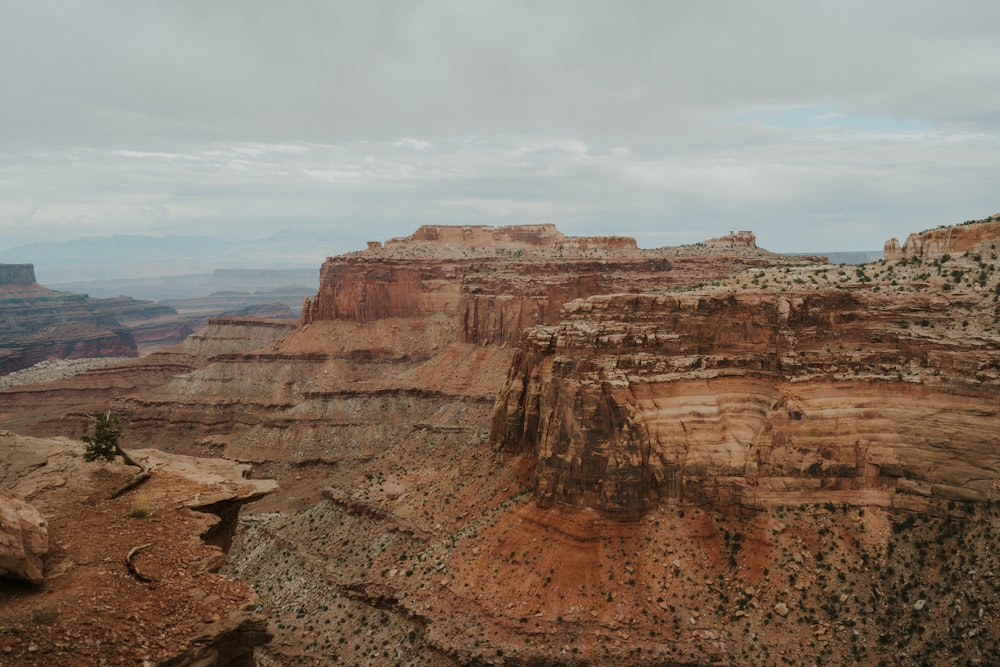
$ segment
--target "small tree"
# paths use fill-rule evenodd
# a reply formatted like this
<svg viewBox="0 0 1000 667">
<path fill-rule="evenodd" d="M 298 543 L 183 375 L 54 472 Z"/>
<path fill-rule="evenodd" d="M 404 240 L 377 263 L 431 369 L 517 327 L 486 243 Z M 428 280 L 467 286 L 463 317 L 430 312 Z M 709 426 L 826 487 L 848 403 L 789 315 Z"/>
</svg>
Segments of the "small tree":
<svg viewBox="0 0 1000 667">
<path fill-rule="evenodd" d="M 88 462 L 97 460 L 112 461 L 116 455 L 121 455 L 127 462 L 129 459 L 120 448 L 120 442 L 124 432 L 124 426 L 120 415 L 108 411 L 104 413 L 96 413 L 92 414 L 93 423 L 87 426 L 81 440 L 87 444 L 83 459 Z"/>
<path fill-rule="evenodd" d="M 107 410 L 105 413 L 95 413 L 91 415 L 92 423 L 87 426 L 80 439 L 87 444 L 84 454 L 84 460 L 89 462 L 99 460 L 107 462 L 113 460 L 117 456 L 121 456 L 125 464 L 139 468 L 140 472 L 133 476 L 131 480 L 111 493 L 110 498 L 116 498 L 126 491 L 137 486 L 150 477 L 151 473 L 146 467 L 132 458 L 120 445 L 124 432 L 123 416 Z"/>
</svg>

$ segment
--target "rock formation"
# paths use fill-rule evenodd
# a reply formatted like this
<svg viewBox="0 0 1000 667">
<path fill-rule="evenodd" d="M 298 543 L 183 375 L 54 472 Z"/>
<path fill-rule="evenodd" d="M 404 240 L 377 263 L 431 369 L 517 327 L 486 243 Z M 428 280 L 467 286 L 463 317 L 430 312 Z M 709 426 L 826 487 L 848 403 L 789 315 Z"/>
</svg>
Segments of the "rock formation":
<svg viewBox="0 0 1000 667">
<path fill-rule="evenodd" d="M 24 291 L 29 291 L 38 287 L 35 277 L 34 268 L 32 264 L 0 264 L 0 293 Z"/>
<path fill-rule="evenodd" d="M 0 489 L 0 577 L 9 577 L 23 580 L 33 583 L 40 583 L 44 580 L 42 559 L 48 552 L 49 543 L 46 521 L 37 509 L 7 490 Z"/>
<path fill-rule="evenodd" d="M 387 250 L 396 247 L 411 249 L 426 244 L 438 250 L 456 247 L 479 248 L 487 249 L 500 248 L 511 250 L 522 250 L 543 248 L 578 251 L 596 249 L 616 251 L 636 249 L 637 245 L 634 239 L 627 237 L 604 236 L 598 237 L 566 237 L 552 224 L 535 224 L 500 227 L 484 226 L 422 226 L 415 233 L 408 237 L 390 239 L 384 246 Z"/>
<path fill-rule="evenodd" d="M 124 327 L 111 316 L 98 311 L 86 296 L 51 291 L 35 282 L 33 265 L 0 265 L 0 336 L 0 374 L 22 369 L 47 359 L 111 356 L 136 356 L 137 352 L 135 342 Z"/>
<path fill-rule="evenodd" d="M 743 230 L 736 233 L 731 231 L 726 235 L 719 237 L 710 239 L 705 241 L 705 245 L 712 247 L 721 247 L 734 246 L 750 248 L 756 248 L 756 237 L 754 233 L 750 231 Z"/>
<path fill-rule="evenodd" d="M 206 328 L 190 336 L 181 345 L 151 353 L 128 364 L 98 368 L 49 382 L 35 380 L 27 384 L 13 386 L 0 392 L 0 417 L 6 427 L 29 435 L 52 436 L 80 433 L 81 415 L 105 409 L 119 397 L 132 394 L 146 395 L 172 380 L 209 365 L 214 358 L 238 358 L 295 330 L 296 322 L 261 320 L 252 318 L 210 319 Z M 164 440 L 168 441 L 189 426 L 170 414 L 168 409 L 162 427 Z M 204 389 L 200 387 L 188 400 L 205 408 Z"/>
<path fill-rule="evenodd" d="M 968 252 L 991 252 L 996 255 L 996 245 L 1000 236 L 1000 213 L 982 220 L 969 221 L 960 225 L 946 226 L 909 235 L 901 247 L 896 238 L 889 239 L 885 244 L 884 253 L 884 261 L 897 261 L 904 259 L 918 258 L 928 260 L 939 258 L 945 255 L 956 255 Z"/>
<path fill-rule="evenodd" d="M 38 586 L 30 588 L 0 581 L 0 660 L 4 665 L 77 664 L 253 665 L 253 651 L 269 639 L 265 620 L 257 610 L 257 597 L 249 586 L 217 574 L 225 555 L 220 547 L 230 535 L 239 506 L 276 490 L 273 481 L 246 479 L 247 467 L 223 460 L 194 459 L 150 450 L 133 450 L 132 455 L 153 471 L 151 478 L 140 487 L 110 501 L 107 494 L 133 473 L 121 464 L 89 464 L 82 461 L 83 443 L 64 439 L 38 440 L 0 431 L 0 483 L 29 498 L 47 517 L 51 549 L 46 559 L 44 576 L 34 564 L 29 573 Z M 2 506 L 9 507 L 7 493 L 3 491 Z M 10 518 L 6 510 L 2 514 L 4 524 Z"/>
<path fill-rule="evenodd" d="M 495 444 L 510 453 L 529 451 L 536 456 L 535 493 L 544 504 L 556 502 L 631 515 L 667 502 L 761 507 L 822 500 L 861 505 L 914 506 L 915 497 L 986 501 L 1000 496 L 996 436 L 988 436 L 1000 396 L 1000 344 L 971 337 L 961 341 L 935 338 L 909 328 L 909 320 L 936 316 L 943 304 L 929 297 L 903 299 L 831 289 L 802 292 L 705 292 L 680 295 L 599 296 L 566 304 L 559 327 L 537 327 L 528 335 L 497 404 L 492 431 Z M 963 463 L 943 463 L 941 443 L 965 453 Z M 931 417 L 920 408 L 935 406 Z"/>
<path fill-rule="evenodd" d="M 106 357 L 135 357 L 182 341 L 193 332 L 204 327 L 209 319 L 227 317 L 295 318 L 291 310 L 285 303 L 268 302 L 262 297 L 239 295 L 222 295 L 180 303 L 192 311 L 180 313 L 169 305 L 121 296 L 94 300 L 85 295 L 51 290 L 35 282 L 33 265 L 0 265 L 0 375 L 27 368 L 46 360 Z"/>
<path fill-rule="evenodd" d="M 773 254 L 757 250 L 752 233 L 740 232 L 741 243 L 731 244 L 746 252 L 703 253 L 692 257 L 671 249 L 639 250 L 633 239 L 618 237 L 565 237 L 550 224 L 515 227 L 423 227 L 410 237 L 387 241 L 384 246 L 372 244 L 367 251 L 328 259 L 321 268 L 319 293 L 303 306 L 303 323 L 327 320 L 350 320 L 364 323 L 393 317 L 414 318 L 440 314 L 459 319 L 461 341 L 478 344 L 515 344 L 524 329 L 535 324 L 553 324 L 558 321 L 559 308 L 568 300 L 604 293 L 641 290 L 649 284 L 679 285 L 726 276 L 739 267 L 765 266 L 780 260 Z"/>
</svg>

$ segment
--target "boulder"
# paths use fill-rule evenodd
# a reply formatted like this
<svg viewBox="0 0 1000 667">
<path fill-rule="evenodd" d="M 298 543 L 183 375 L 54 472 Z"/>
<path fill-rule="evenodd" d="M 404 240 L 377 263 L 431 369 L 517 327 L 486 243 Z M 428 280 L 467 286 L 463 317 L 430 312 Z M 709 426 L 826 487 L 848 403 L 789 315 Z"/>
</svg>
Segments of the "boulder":
<svg viewBox="0 0 1000 667">
<path fill-rule="evenodd" d="M 0 489 L 0 576 L 14 578 L 40 584 L 44 579 L 42 558 L 48 553 L 48 536 L 46 520 L 35 507 L 8 491 Z"/>
</svg>

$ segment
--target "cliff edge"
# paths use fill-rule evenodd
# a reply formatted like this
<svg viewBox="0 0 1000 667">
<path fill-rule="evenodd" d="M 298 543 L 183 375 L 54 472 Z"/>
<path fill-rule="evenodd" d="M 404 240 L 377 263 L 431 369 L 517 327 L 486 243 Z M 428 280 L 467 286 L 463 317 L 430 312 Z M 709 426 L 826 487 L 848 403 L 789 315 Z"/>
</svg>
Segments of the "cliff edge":
<svg viewBox="0 0 1000 667">
<path fill-rule="evenodd" d="M 955 255 L 967 252 L 991 252 L 995 255 L 996 245 L 1000 238 L 1000 212 L 985 219 L 967 222 L 960 225 L 946 226 L 911 234 L 901 246 L 896 238 L 887 240 L 884 247 L 884 261 L 898 261 L 904 259 L 934 259 L 949 255 Z"/>
</svg>

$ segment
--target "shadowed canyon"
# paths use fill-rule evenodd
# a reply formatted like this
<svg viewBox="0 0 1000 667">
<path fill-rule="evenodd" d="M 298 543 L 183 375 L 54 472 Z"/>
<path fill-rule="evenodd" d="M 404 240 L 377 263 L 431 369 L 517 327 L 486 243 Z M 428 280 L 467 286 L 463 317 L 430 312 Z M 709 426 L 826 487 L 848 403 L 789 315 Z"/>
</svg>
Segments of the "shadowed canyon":
<svg viewBox="0 0 1000 667">
<path fill-rule="evenodd" d="M 0 663 L 75 664 L 67 651 L 85 631 L 104 640 L 91 648 L 109 664 L 210 665 L 622 665 L 985 664 L 1000 662 L 1000 557 L 993 548 L 1000 529 L 1000 270 L 1000 216 L 886 241 L 884 260 L 854 267 L 767 252 L 750 232 L 732 233 L 689 246 L 646 250 L 625 237 L 567 237 L 550 225 L 430 227 L 327 260 L 299 321 L 219 317 L 183 342 L 125 363 L 0 390 L 0 473 L 47 517 L 50 546 L 41 583 L 0 588 Z M 76 440 L 89 414 L 108 410 L 127 416 L 126 449 L 143 452 L 152 476 L 113 503 L 105 493 L 128 477 L 126 465 L 83 464 Z M 88 516 L 100 516 L 117 538 L 95 546 L 77 535 Z M 88 575 L 113 579 L 121 612 L 87 585 Z M 151 517 L 127 518 L 140 493 L 153 502 Z M 125 571 L 126 553 L 156 579 L 152 584 Z M 184 606 L 167 582 L 187 581 Z"/>
</svg>

